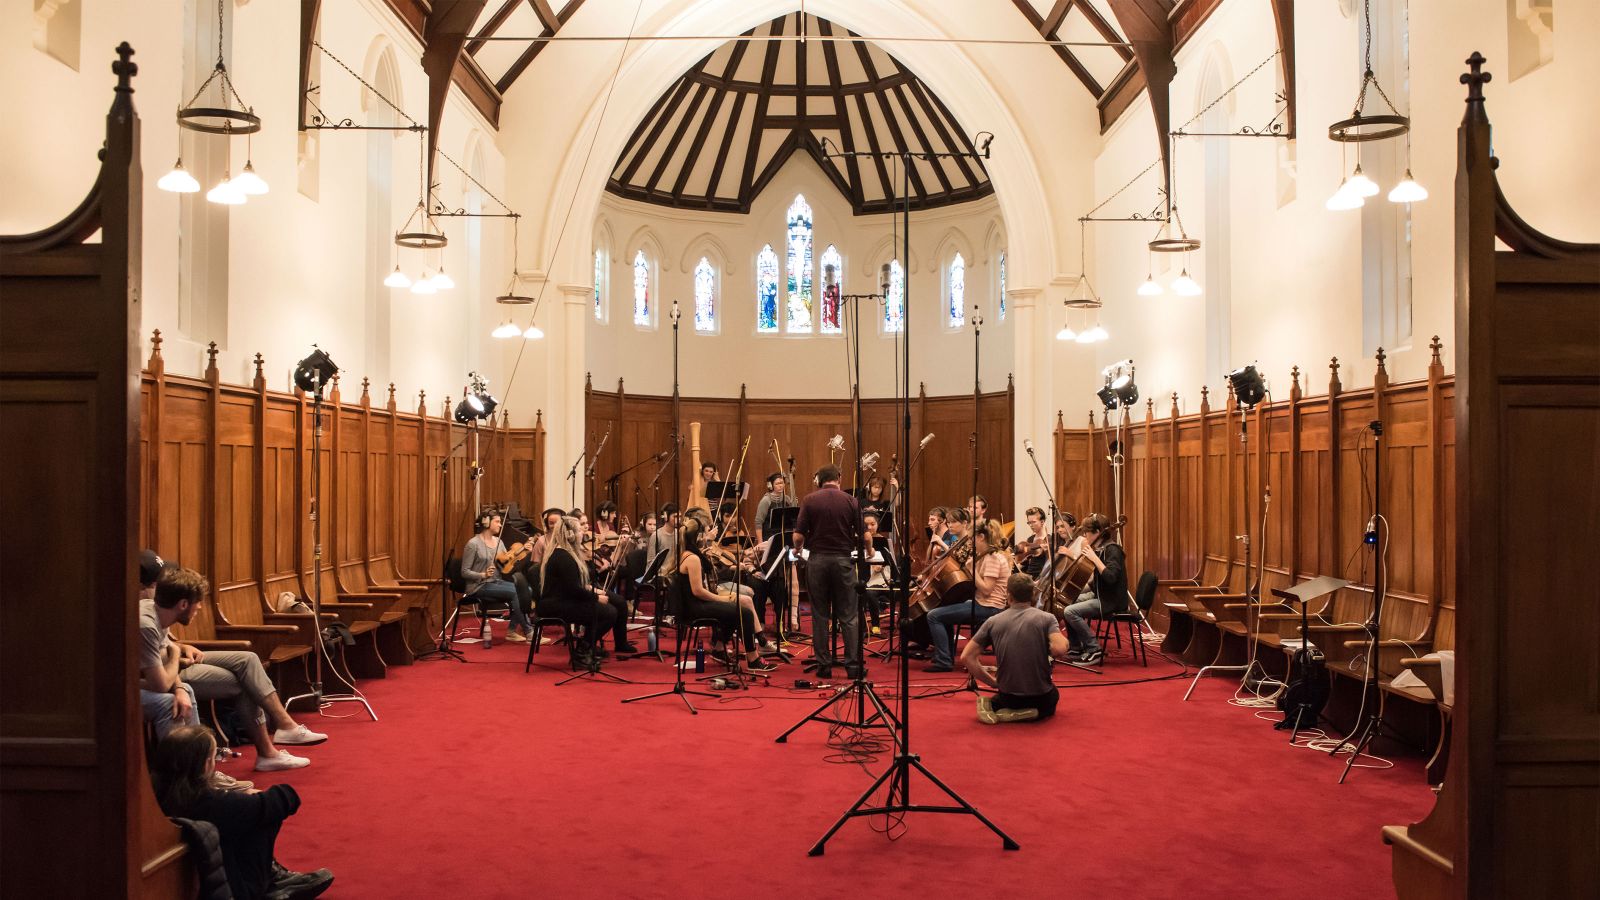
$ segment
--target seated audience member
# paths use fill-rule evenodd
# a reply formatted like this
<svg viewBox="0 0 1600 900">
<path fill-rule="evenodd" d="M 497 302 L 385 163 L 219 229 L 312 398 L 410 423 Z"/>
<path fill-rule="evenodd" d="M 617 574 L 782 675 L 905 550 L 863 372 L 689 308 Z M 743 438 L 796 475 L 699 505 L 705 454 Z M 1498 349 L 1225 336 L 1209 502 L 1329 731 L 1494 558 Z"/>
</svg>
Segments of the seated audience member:
<svg viewBox="0 0 1600 900">
<path fill-rule="evenodd" d="M 1034 607 L 1034 582 L 1029 576 L 1017 572 L 1006 581 L 1009 607 L 985 621 L 961 652 L 960 661 L 976 680 L 995 688 L 999 692 L 992 698 L 980 695 L 977 702 L 977 718 L 986 725 L 1046 718 L 1054 715 L 1060 693 L 1051 681 L 1050 658 L 1063 656 L 1069 645 L 1052 614 Z M 993 675 L 980 661 L 981 650 L 994 646 L 996 665 Z"/>
<path fill-rule="evenodd" d="M 152 778 L 155 795 L 167 815 L 209 822 L 217 828 L 229 885 L 236 900 L 297 900 L 319 896 L 332 884 L 334 876 L 326 867 L 306 874 L 288 870 L 275 860 L 274 843 L 285 820 L 299 809 L 300 799 L 293 787 L 278 784 L 263 791 L 220 791 L 211 786 L 217 744 L 208 730 L 198 726 L 182 726 L 171 731 L 160 743 L 153 758 Z"/>
<path fill-rule="evenodd" d="M 150 722 L 158 738 L 163 737 L 174 728 L 183 725 L 196 725 L 199 721 L 192 688 L 176 679 L 171 691 L 161 691 L 150 689 L 141 677 L 140 694 L 141 706 L 145 720 Z M 157 580 L 165 564 L 154 551 L 147 549 L 141 552 L 139 571 L 141 588 L 139 596 L 141 604 L 154 599 Z M 167 652 L 176 656 L 179 652 L 176 644 L 168 642 Z"/>
<path fill-rule="evenodd" d="M 311 761 L 279 749 L 275 744 L 308 745 L 327 741 L 327 735 L 313 732 L 290 717 L 256 654 L 249 651 L 205 651 L 173 640 L 168 632 L 172 624 L 188 624 L 203 601 L 210 585 L 199 574 L 187 568 L 168 566 L 161 571 L 152 600 L 140 601 L 140 658 L 141 688 L 171 694 L 180 682 L 189 685 L 196 700 L 234 700 L 239 723 L 257 749 L 256 771 L 272 771 L 305 767 Z M 276 730 L 269 734 L 268 723 Z"/>
</svg>

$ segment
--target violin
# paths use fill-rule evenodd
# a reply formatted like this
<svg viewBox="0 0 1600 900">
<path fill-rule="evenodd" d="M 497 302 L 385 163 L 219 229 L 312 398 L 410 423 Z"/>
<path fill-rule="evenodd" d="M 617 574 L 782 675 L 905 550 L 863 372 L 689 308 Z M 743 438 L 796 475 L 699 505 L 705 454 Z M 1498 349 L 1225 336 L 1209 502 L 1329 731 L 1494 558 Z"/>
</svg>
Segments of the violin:
<svg viewBox="0 0 1600 900">
<path fill-rule="evenodd" d="M 535 540 L 531 540 L 524 542 L 518 542 L 496 555 L 496 564 L 500 574 L 505 577 L 509 577 L 519 568 L 531 558 Z"/>
</svg>

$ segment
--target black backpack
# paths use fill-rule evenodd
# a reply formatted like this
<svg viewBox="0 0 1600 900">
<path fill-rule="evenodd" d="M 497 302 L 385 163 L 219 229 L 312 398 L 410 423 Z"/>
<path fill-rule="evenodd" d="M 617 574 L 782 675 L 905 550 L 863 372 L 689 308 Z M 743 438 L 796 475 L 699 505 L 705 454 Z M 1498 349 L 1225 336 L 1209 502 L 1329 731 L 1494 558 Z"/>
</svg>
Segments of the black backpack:
<svg viewBox="0 0 1600 900">
<path fill-rule="evenodd" d="M 1307 644 L 1295 652 L 1293 659 L 1295 674 L 1284 693 L 1279 696 L 1277 706 L 1284 714 L 1284 719 L 1273 726 L 1278 730 L 1315 727 L 1329 698 L 1330 687 L 1323 654 L 1315 647 Z"/>
</svg>

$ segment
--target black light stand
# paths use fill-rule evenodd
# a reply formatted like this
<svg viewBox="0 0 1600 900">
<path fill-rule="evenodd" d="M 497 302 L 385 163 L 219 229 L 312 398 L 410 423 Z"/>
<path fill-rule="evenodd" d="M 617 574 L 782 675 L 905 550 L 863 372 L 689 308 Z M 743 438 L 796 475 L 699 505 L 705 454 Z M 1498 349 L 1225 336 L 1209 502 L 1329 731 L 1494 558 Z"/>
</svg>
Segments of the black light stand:
<svg viewBox="0 0 1600 900">
<path fill-rule="evenodd" d="M 448 529 L 449 489 L 449 460 L 456 448 L 452 447 L 444 456 L 440 464 L 440 508 L 439 523 L 441 539 L 440 552 L 440 581 L 441 629 L 435 647 L 416 656 L 415 661 L 434 659 L 453 659 L 459 662 L 466 662 L 465 654 L 454 648 L 454 618 L 449 607 L 451 589 L 448 580 L 447 567 L 451 551 L 450 534 Z"/>
<path fill-rule="evenodd" d="M 297 365 L 294 382 L 304 391 L 311 393 L 313 398 L 313 431 L 309 504 L 309 517 L 312 524 L 313 570 L 310 589 L 313 615 L 318 631 L 317 649 L 314 655 L 314 672 L 309 691 L 284 700 L 285 709 L 300 699 L 312 699 L 321 715 L 326 707 L 338 702 L 356 702 L 363 706 L 374 722 L 377 717 L 370 704 L 359 692 L 328 694 L 323 689 L 324 664 L 327 653 L 327 641 L 322 639 L 321 574 L 323 569 L 320 518 L 320 442 L 322 431 L 323 388 L 337 371 L 337 367 L 323 350 L 315 349 L 313 353 Z"/>
<path fill-rule="evenodd" d="M 971 815 L 1001 839 L 1004 849 L 1015 850 L 1021 846 L 974 807 L 936 777 L 911 750 L 910 723 L 909 657 L 901 653 L 898 681 L 900 709 L 894 722 L 895 756 L 892 762 L 819 839 L 808 852 L 813 856 L 823 855 L 828 840 L 849 820 L 857 817 L 892 816 L 915 812 Z M 934 160 L 945 157 L 987 158 L 992 135 L 980 134 L 979 150 L 956 153 L 911 153 L 906 151 L 879 153 L 853 151 L 846 155 L 899 160 L 902 168 L 902 257 L 909 266 L 910 254 L 909 240 L 910 208 L 909 170 L 914 159 Z M 902 456 L 912 458 L 909 315 L 904 316 L 905 330 L 901 349 L 904 392 L 900 395 L 902 420 Z M 922 774 L 949 799 L 950 805 L 913 804 L 911 794 L 911 775 L 913 770 Z M 897 603 L 903 606 L 910 596 L 910 566 L 907 558 L 899 568 Z M 876 805 L 869 805 L 870 798 L 886 785 L 887 790 L 885 798 Z M 908 467 L 906 508 L 911 510 L 910 489 L 910 471 Z M 909 274 L 907 270 L 904 296 L 909 313 Z"/>
<path fill-rule="evenodd" d="M 1330 752 L 1330 757 L 1351 744 L 1352 753 L 1337 783 L 1342 784 L 1366 748 L 1383 733 L 1383 697 L 1378 685 L 1379 672 L 1378 659 L 1381 647 L 1381 613 L 1386 591 L 1386 552 L 1388 544 L 1388 528 L 1382 514 L 1382 443 L 1383 423 L 1374 419 L 1368 426 L 1373 436 L 1374 458 L 1373 524 L 1375 543 L 1375 559 L 1373 573 L 1373 610 L 1364 627 L 1368 640 L 1368 652 L 1363 687 L 1363 706 L 1367 711 L 1357 731 L 1341 740 Z"/>
<path fill-rule="evenodd" d="M 1245 533 L 1237 536 L 1244 548 L 1245 603 L 1252 604 L 1256 601 L 1251 597 L 1252 535 L 1249 502 L 1249 453 L 1248 426 L 1249 418 L 1264 395 L 1264 387 L 1253 365 L 1235 371 L 1229 377 L 1240 416 L 1241 468 L 1241 506 Z M 1243 665 L 1207 665 L 1197 671 L 1183 699 L 1188 700 L 1202 676 L 1209 672 L 1239 672 L 1244 679 L 1257 664 L 1252 651 L 1251 658 Z"/>
</svg>

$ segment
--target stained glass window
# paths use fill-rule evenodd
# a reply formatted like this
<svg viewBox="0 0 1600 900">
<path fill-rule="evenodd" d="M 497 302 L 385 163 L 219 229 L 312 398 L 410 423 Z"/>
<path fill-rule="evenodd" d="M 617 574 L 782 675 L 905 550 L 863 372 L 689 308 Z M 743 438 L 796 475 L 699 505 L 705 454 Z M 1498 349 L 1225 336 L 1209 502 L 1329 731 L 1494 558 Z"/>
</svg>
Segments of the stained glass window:
<svg viewBox="0 0 1600 900">
<path fill-rule="evenodd" d="M 757 260 L 757 297 L 758 305 L 757 326 L 759 332 L 777 332 L 779 327 L 778 320 L 778 278 L 779 266 L 777 256 L 770 244 L 763 246 Z"/>
<path fill-rule="evenodd" d="M 787 214 L 787 331 L 791 333 L 808 333 L 812 331 L 813 293 L 813 212 L 802 195 L 797 195 Z"/>
<path fill-rule="evenodd" d="M 604 271 L 603 251 L 596 250 L 594 256 L 594 316 L 597 321 L 603 321 L 604 317 L 602 301 L 602 283 Z"/>
<path fill-rule="evenodd" d="M 962 255 L 958 252 L 952 260 L 949 270 L 948 325 L 953 328 L 963 326 L 965 322 L 964 299 L 965 262 Z"/>
<path fill-rule="evenodd" d="M 634 274 L 633 286 L 634 306 L 634 324 L 647 326 L 651 324 L 649 289 L 650 275 L 649 264 L 641 249 L 636 254 L 633 264 Z"/>
<path fill-rule="evenodd" d="M 999 254 L 998 265 L 998 280 L 999 284 L 998 313 L 999 319 L 1003 321 L 1007 313 L 1006 278 L 1006 255 L 1004 251 Z"/>
<path fill-rule="evenodd" d="M 890 262 L 889 286 L 885 304 L 884 331 L 889 334 L 903 332 L 905 319 L 905 286 L 903 269 L 898 259 Z"/>
<path fill-rule="evenodd" d="M 819 329 L 822 334 L 838 334 L 841 330 L 841 302 L 843 274 L 842 258 L 834 245 L 830 244 L 823 253 L 820 260 L 823 276 L 822 308 Z"/>
<path fill-rule="evenodd" d="M 695 309 L 694 324 L 697 332 L 712 333 L 716 330 L 715 307 L 715 271 L 707 258 L 702 257 L 694 271 L 694 287 Z"/>
</svg>

